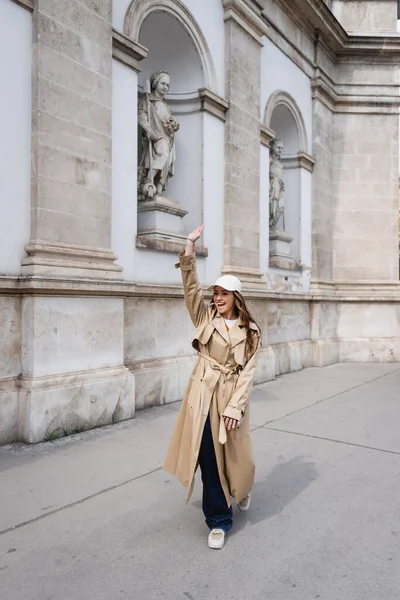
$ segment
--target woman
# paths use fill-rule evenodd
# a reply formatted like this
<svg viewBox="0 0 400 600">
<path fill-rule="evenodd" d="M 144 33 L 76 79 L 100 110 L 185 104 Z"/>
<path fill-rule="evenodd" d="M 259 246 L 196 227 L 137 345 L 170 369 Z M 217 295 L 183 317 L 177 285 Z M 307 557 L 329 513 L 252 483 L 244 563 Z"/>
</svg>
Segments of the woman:
<svg viewBox="0 0 400 600">
<path fill-rule="evenodd" d="M 181 483 L 189 488 L 188 501 L 192 493 L 196 468 L 200 466 L 203 484 L 203 511 L 210 531 L 208 542 L 210 548 L 219 549 L 223 547 L 226 533 L 232 528 L 232 515 L 231 496 L 236 500 L 239 511 L 247 511 L 250 505 L 250 493 L 253 486 L 255 470 L 250 437 L 250 426 L 248 405 L 260 342 L 260 331 L 248 311 L 241 293 L 241 281 L 232 275 L 221 276 L 215 283 L 212 301 L 208 308 L 204 303 L 202 290 L 197 277 L 194 250 L 195 243 L 203 233 L 203 226 L 194 230 L 187 238 L 186 249 L 180 256 L 180 263 L 176 266 L 181 269 L 184 288 L 186 307 L 196 329 L 192 344 L 198 353 L 198 359 L 186 392 L 164 466 L 166 470 L 177 476 Z"/>
</svg>

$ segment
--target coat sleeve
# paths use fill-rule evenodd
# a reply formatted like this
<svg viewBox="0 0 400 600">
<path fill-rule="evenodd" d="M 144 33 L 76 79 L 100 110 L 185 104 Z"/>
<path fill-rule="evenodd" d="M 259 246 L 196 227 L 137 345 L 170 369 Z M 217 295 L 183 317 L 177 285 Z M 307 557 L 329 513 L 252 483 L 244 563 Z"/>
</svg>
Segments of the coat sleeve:
<svg viewBox="0 0 400 600">
<path fill-rule="evenodd" d="M 183 251 L 179 255 L 179 262 L 175 267 L 181 269 L 182 278 L 184 289 L 185 302 L 188 312 L 193 323 L 196 328 L 203 324 L 206 321 L 208 313 L 204 300 L 203 291 L 198 279 L 196 267 L 196 262 L 194 254 L 186 257 Z"/>
<path fill-rule="evenodd" d="M 222 416 L 234 419 L 240 422 L 248 404 L 249 399 L 253 384 L 254 375 L 256 367 L 258 355 L 258 351 L 260 346 L 260 339 L 258 339 L 256 351 L 245 365 L 238 378 L 235 390 L 230 401 L 227 406 Z"/>
</svg>

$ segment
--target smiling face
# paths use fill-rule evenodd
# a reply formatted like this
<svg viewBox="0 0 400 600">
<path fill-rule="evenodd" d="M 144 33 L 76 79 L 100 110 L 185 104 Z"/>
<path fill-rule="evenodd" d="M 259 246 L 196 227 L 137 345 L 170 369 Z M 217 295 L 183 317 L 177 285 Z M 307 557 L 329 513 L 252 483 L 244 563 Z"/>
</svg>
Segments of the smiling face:
<svg viewBox="0 0 400 600">
<path fill-rule="evenodd" d="M 217 309 L 218 313 L 222 316 L 227 319 L 235 319 L 236 315 L 236 310 L 234 302 L 234 293 L 218 286 L 214 287 L 213 300 Z"/>
</svg>

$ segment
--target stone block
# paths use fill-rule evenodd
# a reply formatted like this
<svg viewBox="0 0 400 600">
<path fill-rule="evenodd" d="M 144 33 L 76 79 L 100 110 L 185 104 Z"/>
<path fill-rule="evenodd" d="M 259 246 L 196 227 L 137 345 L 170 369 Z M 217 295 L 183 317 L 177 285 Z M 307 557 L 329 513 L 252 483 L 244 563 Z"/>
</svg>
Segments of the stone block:
<svg viewBox="0 0 400 600">
<path fill-rule="evenodd" d="M 125 346 L 124 350 L 125 362 L 127 364 L 153 359 L 158 359 L 195 353 L 191 346 L 191 342 L 194 332 L 194 328 L 186 311 L 183 298 L 148 298 L 125 298 L 124 321 L 124 342 Z"/>
<path fill-rule="evenodd" d="M 108 168 L 111 163 L 111 136 L 98 133 L 83 126 L 77 125 L 67 120 L 61 119 L 54 115 L 51 115 L 45 112 L 40 112 L 40 115 L 36 114 L 36 142 L 43 146 L 55 149 L 79 157 L 84 160 L 100 163 Z"/>
<path fill-rule="evenodd" d="M 340 362 L 340 344 L 339 340 L 318 340 L 312 342 L 312 366 L 317 367 L 323 367 L 334 364 Z"/>
<path fill-rule="evenodd" d="M 365 339 L 400 338 L 400 306 L 397 304 L 347 303 L 342 303 L 338 325 L 337 334 L 340 339 Z"/>
<path fill-rule="evenodd" d="M 89 297 L 85 298 L 63 297 L 24 297 L 22 309 L 23 336 L 22 359 L 23 377 L 41 377 L 107 368 L 118 367 L 123 364 L 123 300 L 118 298 Z"/>
<path fill-rule="evenodd" d="M 62 181 L 44 176 L 40 176 L 36 178 L 37 184 L 38 196 L 41 208 L 59 212 L 67 211 L 78 218 L 83 217 L 93 217 L 102 221 L 107 221 L 109 218 L 109 194 L 89 187 Z"/>
<path fill-rule="evenodd" d="M 274 344 L 310 339 L 310 329 L 311 325 L 310 306 L 308 302 L 302 301 L 289 301 L 270 301 L 268 304 L 268 340 L 269 344 Z"/>
<path fill-rule="evenodd" d="M 356 339 L 353 340 L 349 339 L 340 341 L 340 362 L 352 362 L 356 363 L 379 362 L 389 363 L 392 362 L 400 362 L 400 339 L 394 338 Z"/>
<path fill-rule="evenodd" d="M 40 79 L 40 86 L 41 92 L 39 96 L 38 111 L 42 110 L 62 119 L 69 121 L 74 124 L 91 129 L 101 134 L 110 135 L 111 129 L 111 112 L 110 107 L 96 103 L 87 98 L 68 89 L 62 88 L 55 83 Z"/>
<path fill-rule="evenodd" d="M 34 379 L 22 379 L 19 402 L 18 423 L 18 440 L 30 443 L 35 443 L 132 418 L 135 412 L 135 383 L 133 375 L 124 366 L 119 368 Z"/>
<path fill-rule="evenodd" d="M 180 357 L 165 359 L 157 359 L 129 366 L 135 377 L 136 387 L 136 405 L 137 409 L 166 404 L 175 402 L 183 398 L 192 372 L 197 359 L 196 356 Z"/>
<path fill-rule="evenodd" d="M 0 296 L 0 337 L 1 341 L 0 364 L 0 382 L 2 378 L 11 378 L 19 376 L 21 372 L 21 304 L 20 297 L 16 296 Z"/>
<path fill-rule="evenodd" d="M 275 354 L 276 375 L 283 374 L 308 368 L 312 366 L 312 343 L 308 340 L 304 341 L 273 344 L 272 348 Z"/>
<path fill-rule="evenodd" d="M 92 10 L 88 10 L 79 0 L 70 0 L 59 2 L 55 2 L 52 0 L 38 0 L 38 12 L 57 22 L 61 22 L 67 28 L 105 48 L 108 48 L 111 54 L 111 25 L 110 21 L 103 18 L 97 14 Z M 99 5 L 105 10 L 109 10 L 109 0 L 102 0 Z"/>
<path fill-rule="evenodd" d="M 80 64 L 106 77 L 111 77 L 111 73 L 110 46 L 103 47 L 86 37 L 78 34 L 75 30 L 71 30 L 61 22 L 55 21 L 51 18 L 41 13 L 36 16 L 37 20 L 37 28 L 40 33 L 40 42 L 42 46 L 46 46 Z"/>
<path fill-rule="evenodd" d="M 87 98 L 93 102 L 99 104 L 109 107 L 111 106 L 111 79 L 88 68 L 55 51 L 48 47 L 40 45 L 38 49 L 38 55 L 40 76 L 62 87 Z"/>
<path fill-rule="evenodd" d="M 48 240 L 54 242 L 66 243 L 97 248 L 105 247 L 110 243 L 111 235 L 111 225 L 110 221 L 97 219 L 90 216 L 84 216 L 71 214 L 67 212 L 57 212 L 50 210 L 40 208 L 32 210 L 31 214 L 32 232 L 35 238 L 41 240 Z"/>
<path fill-rule="evenodd" d="M 275 379 L 276 371 L 276 359 L 275 354 L 272 348 L 268 347 L 266 348 L 262 348 L 259 352 L 254 380 L 255 385 L 261 384 Z"/>
<path fill-rule="evenodd" d="M 16 441 L 18 436 L 18 391 L 15 380 L 10 379 L 8 380 L 0 380 L 0 445 L 10 443 Z"/>
</svg>

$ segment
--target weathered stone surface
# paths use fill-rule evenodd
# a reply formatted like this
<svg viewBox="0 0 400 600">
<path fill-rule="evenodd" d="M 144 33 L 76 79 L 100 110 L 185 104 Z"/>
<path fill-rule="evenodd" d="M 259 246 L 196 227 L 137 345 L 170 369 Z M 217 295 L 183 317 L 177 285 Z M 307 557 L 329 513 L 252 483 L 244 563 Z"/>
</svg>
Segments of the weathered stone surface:
<svg viewBox="0 0 400 600">
<path fill-rule="evenodd" d="M 19 399 L 18 422 L 18 439 L 30 443 L 36 443 L 44 440 L 50 439 L 132 418 L 135 411 L 135 384 L 133 375 L 123 367 L 119 368 L 47 378 L 43 378 L 37 381 L 22 378 Z"/>
<path fill-rule="evenodd" d="M 123 300 L 118 298 L 89 298 L 27 297 L 23 299 L 22 315 L 23 331 L 22 366 L 23 377 L 43 377 L 65 373 L 85 371 L 119 366 L 123 364 Z"/>
<path fill-rule="evenodd" d="M 255 216 L 250 220 L 243 220 L 240 211 L 227 209 L 225 225 L 225 264 L 231 268 L 237 266 L 242 268 L 259 269 L 259 240 L 258 236 L 259 194 L 260 128 L 259 118 L 260 106 L 260 83 L 259 79 L 261 55 L 259 43 L 232 18 L 225 22 L 226 60 L 226 93 L 230 106 L 225 127 L 226 135 L 225 155 L 226 161 L 226 179 L 225 198 L 228 206 L 241 207 Z M 242 170 L 249 172 L 251 177 L 239 178 Z M 251 186 L 245 185 L 251 182 Z"/>
<path fill-rule="evenodd" d="M 2 378 L 11 378 L 19 376 L 21 372 L 21 304 L 19 296 L 0 296 L 0 337 L 1 341 L 0 364 L 0 382 Z"/>
<path fill-rule="evenodd" d="M 33 91 L 32 114 L 32 159 L 31 240 L 46 241 L 109 249 L 111 244 L 111 66 L 112 57 L 111 32 L 111 0 L 64 1 L 57 3 L 46 0 L 37 0 L 33 17 Z M 22 273 L 43 274 L 47 258 L 38 255 L 31 244 L 29 267 L 23 262 Z M 74 269 L 74 259 L 67 265 L 52 265 L 60 275 L 81 276 L 84 268 L 82 263 Z M 91 202 L 86 202 L 84 210 L 75 211 L 80 191 L 82 202 L 90 197 Z M 76 186 L 76 190 L 69 195 L 70 186 Z M 60 187 L 64 192 L 61 198 L 58 194 Z"/>
</svg>

